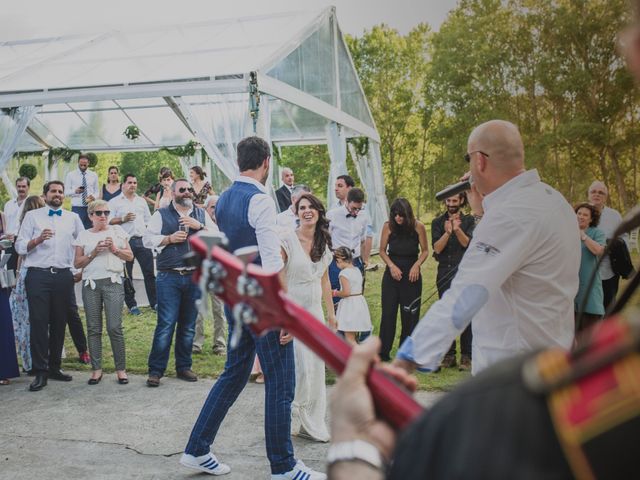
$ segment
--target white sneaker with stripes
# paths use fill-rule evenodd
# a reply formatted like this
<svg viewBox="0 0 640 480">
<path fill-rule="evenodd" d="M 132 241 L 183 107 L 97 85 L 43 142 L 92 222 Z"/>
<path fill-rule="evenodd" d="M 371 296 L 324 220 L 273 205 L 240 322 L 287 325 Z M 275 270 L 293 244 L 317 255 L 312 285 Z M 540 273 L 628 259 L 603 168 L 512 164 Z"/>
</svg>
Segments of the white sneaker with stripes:
<svg viewBox="0 0 640 480">
<path fill-rule="evenodd" d="M 308 467 L 299 459 L 296 464 L 292 470 L 288 472 L 280 474 L 272 474 L 271 477 L 272 480 L 326 480 L 327 476 L 323 473 L 315 471 Z"/>
<path fill-rule="evenodd" d="M 229 466 L 219 462 L 214 454 L 211 452 L 205 455 L 196 457 L 192 455 L 184 453 L 180 460 L 180 464 L 186 467 L 201 471 L 213 475 L 223 475 L 229 473 L 231 470 Z"/>
</svg>

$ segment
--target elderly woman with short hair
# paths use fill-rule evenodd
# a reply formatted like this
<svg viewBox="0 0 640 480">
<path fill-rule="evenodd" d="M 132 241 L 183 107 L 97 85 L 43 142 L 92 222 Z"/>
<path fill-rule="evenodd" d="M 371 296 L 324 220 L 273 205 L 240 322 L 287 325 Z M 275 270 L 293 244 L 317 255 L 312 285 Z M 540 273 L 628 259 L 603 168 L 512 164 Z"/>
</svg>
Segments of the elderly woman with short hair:
<svg viewBox="0 0 640 480">
<path fill-rule="evenodd" d="M 93 227 L 80 233 L 75 242 L 75 268 L 83 268 L 82 277 L 83 282 L 82 295 L 86 316 L 89 347 L 93 372 L 88 382 L 89 385 L 96 385 L 102 380 L 102 310 L 104 306 L 108 333 L 113 353 L 118 383 L 127 384 L 128 380 L 125 368 L 125 347 L 122 326 L 122 313 L 124 301 L 124 291 L 122 278 L 124 262 L 133 260 L 133 254 L 129 246 L 127 233 L 119 225 L 109 225 L 109 212 L 107 201 L 97 200 L 88 204 L 88 214 Z"/>
</svg>

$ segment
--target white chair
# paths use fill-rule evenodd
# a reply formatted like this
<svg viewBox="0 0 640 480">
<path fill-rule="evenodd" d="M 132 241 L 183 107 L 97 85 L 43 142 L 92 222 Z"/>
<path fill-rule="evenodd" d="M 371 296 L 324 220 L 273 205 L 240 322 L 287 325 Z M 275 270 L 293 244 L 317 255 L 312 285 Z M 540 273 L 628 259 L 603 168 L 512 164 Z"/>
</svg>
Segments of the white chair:
<svg viewBox="0 0 640 480">
<path fill-rule="evenodd" d="M 637 228 L 635 229 L 629 233 L 629 240 L 628 244 L 630 253 L 631 252 L 636 251 L 640 254 L 640 247 L 638 239 L 639 233 L 639 229 Z"/>
</svg>

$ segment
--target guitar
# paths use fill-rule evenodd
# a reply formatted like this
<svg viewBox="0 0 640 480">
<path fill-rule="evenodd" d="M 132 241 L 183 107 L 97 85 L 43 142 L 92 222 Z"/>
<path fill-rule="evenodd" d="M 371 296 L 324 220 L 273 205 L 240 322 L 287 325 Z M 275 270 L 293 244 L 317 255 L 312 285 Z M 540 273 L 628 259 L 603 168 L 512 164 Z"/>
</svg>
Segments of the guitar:
<svg viewBox="0 0 640 480">
<path fill-rule="evenodd" d="M 198 267 L 194 276 L 202 291 L 202 298 L 206 300 L 206 292 L 212 291 L 232 308 L 236 323 L 234 335 L 230 340 L 230 348 L 234 348 L 238 341 L 242 325 L 247 325 L 256 335 L 275 329 L 283 329 L 305 344 L 339 375 L 343 372 L 352 348 L 325 325 L 288 297 L 282 289 L 277 273 L 265 273 L 259 266 L 250 263 L 257 254 L 257 247 L 250 247 L 236 251 L 234 256 L 222 248 L 226 240 L 223 234 L 204 232 L 190 238 L 192 250 L 187 261 L 192 265 Z M 378 416 L 386 420 L 390 425 L 399 430 L 411 423 L 423 410 L 406 389 L 400 386 L 377 368 L 371 368 L 366 381 L 372 394 Z"/>
</svg>

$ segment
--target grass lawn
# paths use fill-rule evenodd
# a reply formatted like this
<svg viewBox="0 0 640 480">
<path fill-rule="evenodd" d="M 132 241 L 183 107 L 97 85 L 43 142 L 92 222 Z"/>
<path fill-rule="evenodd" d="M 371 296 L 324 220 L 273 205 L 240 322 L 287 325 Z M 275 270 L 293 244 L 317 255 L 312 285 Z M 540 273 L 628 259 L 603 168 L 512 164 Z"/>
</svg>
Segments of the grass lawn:
<svg viewBox="0 0 640 480">
<path fill-rule="evenodd" d="M 155 313 L 149 308 L 141 308 L 143 314 L 137 317 L 124 313 L 124 330 L 127 359 L 127 370 L 132 373 L 146 374 L 148 356 L 151 346 L 156 320 Z M 193 369 L 199 376 L 216 377 L 222 372 L 225 358 L 211 353 L 211 322 L 209 318 L 204 330 L 206 338 L 202 354 L 193 354 Z M 383 270 L 381 260 L 376 256 L 372 260 L 381 264 L 378 270 L 367 272 L 365 295 L 370 309 L 375 334 L 379 332 L 381 304 L 380 299 L 380 290 Z M 418 374 L 421 389 L 430 390 L 449 390 L 470 374 L 453 369 L 448 369 L 435 374 Z M 434 293 L 435 287 L 436 262 L 430 257 L 423 267 L 423 301 Z M 78 363 L 77 354 L 68 332 L 65 344 L 67 358 L 63 360 L 63 368 L 78 370 L 86 370 L 88 379 L 90 367 Z M 103 365 L 105 372 L 112 372 L 114 368 L 110 344 L 105 330 L 103 334 Z M 166 374 L 175 376 L 173 350 Z M 437 298 L 437 292 L 421 309 L 422 314 Z M 330 384 L 335 381 L 335 374 L 329 373 L 326 382 Z M 398 318 L 397 336 L 400 332 L 400 323 Z M 84 313 L 81 309 L 81 316 L 84 321 Z M 397 349 L 397 339 L 393 352 Z"/>
</svg>

